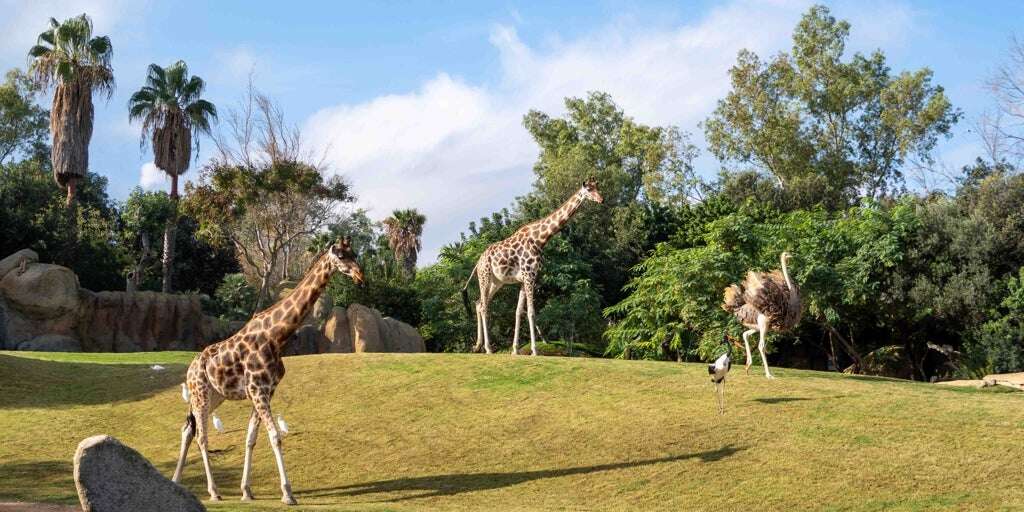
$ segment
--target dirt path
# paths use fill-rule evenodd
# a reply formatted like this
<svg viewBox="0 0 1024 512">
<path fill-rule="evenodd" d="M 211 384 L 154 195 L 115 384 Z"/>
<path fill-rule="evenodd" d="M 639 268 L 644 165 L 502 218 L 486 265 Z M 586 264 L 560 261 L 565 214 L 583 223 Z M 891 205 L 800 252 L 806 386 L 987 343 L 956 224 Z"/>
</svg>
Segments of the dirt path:
<svg viewBox="0 0 1024 512">
<path fill-rule="evenodd" d="M 20 502 L 16 503 L 6 502 L 0 503 L 0 512 L 80 512 L 81 508 L 74 506 L 49 504 L 31 503 L 24 503 Z"/>
</svg>

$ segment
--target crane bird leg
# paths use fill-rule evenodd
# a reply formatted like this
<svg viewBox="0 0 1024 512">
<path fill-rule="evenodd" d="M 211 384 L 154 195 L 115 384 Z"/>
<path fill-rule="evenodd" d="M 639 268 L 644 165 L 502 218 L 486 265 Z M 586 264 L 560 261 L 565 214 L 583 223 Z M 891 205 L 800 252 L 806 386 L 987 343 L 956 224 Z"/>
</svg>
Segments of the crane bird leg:
<svg viewBox="0 0 1024 512">
<path fill-rule="evenodd" d="M 724 382 L 715 383 L 716 393 L 716 397 L 718 405 L 719 414 L 723 416 L 725 412 L 724 397 Z"/>
</svg>

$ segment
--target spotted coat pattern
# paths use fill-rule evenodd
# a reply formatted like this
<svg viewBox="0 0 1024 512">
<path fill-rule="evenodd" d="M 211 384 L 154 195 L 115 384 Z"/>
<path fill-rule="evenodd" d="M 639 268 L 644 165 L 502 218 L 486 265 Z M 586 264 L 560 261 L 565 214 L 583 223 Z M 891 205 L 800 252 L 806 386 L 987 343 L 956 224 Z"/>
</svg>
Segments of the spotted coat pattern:
<svg viewBox="0 0 1024 512">
<path fill-rule="evenodd" d="M 495 294 L 506 284 L 521 283 L 516 314 L 512 353 L 517 355 L 520 321 L 525 304 L 530 328 L 531 354 L 537 356 L 535 333 L 533 296 L 537 278 L 541 265 L 541 257 L 544 246 L 571 218 L 587 199 L 599 203 L 603 201 L 594 180 L 590 179 L 572 196 L 557 209 L 546 217 L 521 227 L 515 234 L 486 248 L 476 264 L 474 271 L 480 287 L 480 296 L 476 303 L 477 329 L 477 339 L 473 350 L 479 352 L 482 346 L 487 353 L 491 353 L 487 321 L 488 307 Z"/>
<path fill-rule="evenodd" d="M 336 271 L 340 271 L 359 283 L 363 280 L 362 272 L 355 260 L 348 240 L 342 240 L 323 253 L 312 265 L 302 280 L 289 295 L 267 309 L 258 313 L 233 336 L 205 348 L 191 363 L 187 370 L 185 383 L 189 405 L 189 412 L 182 433 L 181 451 L 173 480 L 179 482 L 192 439 L 196 437 L 205 466 L 209 493 L 212 500 L 220 500 L 211 472 L 207 450 L 208 418 L 224 400 L 250 400 L 253 406 L 248 427 L 242 485 L 243 500 L 253 499 L 250 487 L 251 452 L 256 440 L 258 424 L 262 423 L 266 429 L 277 460 L 284 503 L 295 504 L 284 468 L 280 433 L 271 413 L 270 402 L 276 388 L 286 374 L 281 355 L 284 346 L 303 321 Z"/>
</svg>

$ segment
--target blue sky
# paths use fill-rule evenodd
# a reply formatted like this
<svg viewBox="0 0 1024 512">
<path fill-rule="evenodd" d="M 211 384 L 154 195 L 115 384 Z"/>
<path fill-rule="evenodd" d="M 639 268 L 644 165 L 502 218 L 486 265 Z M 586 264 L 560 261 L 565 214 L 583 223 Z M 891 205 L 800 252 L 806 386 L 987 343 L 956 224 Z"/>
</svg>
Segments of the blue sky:
<svg viewBox="0 0 1024 512">
<path fill-rule="evenodd" d="M 597 89 L 609 91 L 626 112 L 645 124 L 678 124 L 700 148 L 705 142 L 698 126 L 728 89 L 726 72 L 741 47 L 765 56 L 789 48 L 791 30 L 809 3 L 796 1 L 670 2 L 603 1 L 584 7 L 574 2 L 258 2 L 254 1 L 174 2 L 120 0 L 0 0 L 0 67 L 25 66 L 25 53 L 50 16 L 61 18 L 87 11 L 94 18 L 98 32 L 113 38 L 117 92 L 108 103 L 99 102 L 91 153 L 92 170 L 109 177 L 113 197 L 124 198 L 134 186 L 167 187 L 155 176 L 141 172 L 151 156 L 138 150 L 138 127 L 127 124 L 126 98 L 141 85 L 147 65 L 183 59 L 208 82 L 207 97 L 223 109 L 239 100 L 251 71 L 257 87 L 279 102 L 288 120 L 301 128 L 310 148 L 325 156 L 332 172 L 344 174 L 353 184 L 361 203 L 378 220 L 397 207 L 416 207 L 427 214 L 423 261 L 432 261 L 439 247 L 458 236 L 470 221 L 506 205 L 530 187 L 537 149 L 519 123 L 522 115 L 532 107 L 559 114 L 563 97 Z M 1024 2 L 969 2 L 852 1 L 827 3 L 835 16 L 851 21 L 850 51 L 885 50 L 894 71 L 929 66 L 965 118 L 937 152 L 942 166 L 955 170 L 982 152 L 971 125 L 990 104 L 982 81 L 1002 61 L 1012 33 L 1024 34 Z M 705 154 L 698 161 L 699 172 L 710 176 L 718 164 Z"/>
</svg>

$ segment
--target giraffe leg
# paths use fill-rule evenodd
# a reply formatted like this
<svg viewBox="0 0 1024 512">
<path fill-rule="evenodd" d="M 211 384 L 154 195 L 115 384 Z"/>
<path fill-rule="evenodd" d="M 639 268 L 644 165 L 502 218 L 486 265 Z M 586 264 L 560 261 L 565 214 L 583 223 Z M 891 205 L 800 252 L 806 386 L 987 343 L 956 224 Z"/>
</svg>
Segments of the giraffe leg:
<svg viewBox="0 0 1024 512">
<path fill-rule="evenodd" d="M 518 355 L 519 347 L 519 339 L 521 319 L 525 301 L 525 290 L 520 289 L 517 307 L 515 315 L 515 327 L 512 345 L 511 355 Z"/>
<path fill-rule="evenodd" d="M 765 372 L 766 379 L 774 379 L 774 377 L 770 371 L 765 352 L 767 324 L 767 318 L 763 315 L 758 315 L 757 322 L 760 334 L 758 349 L 760 353 Z"/>
<path fill-rule="evenodd" d="M 252 452 L 256 442 L 260 420 L 259 416 L 254 407 L 250 415 L 246 438 L 246 449 L 244 459 L 243 471 L 241 484 L 242 496 L 242 501 L 248 501 L 253 499 L 252 491 L 250 487 L 251 479 L 251 474 Z"/>
<path fill-rule="evenodd" d="M 745 372 L 747 374 L 749 374 L 749 370 L 752 363 L 752 356 L 751 349 L 749 341 L 749 336 L 757 332 L 754 328 L 743 332 L 742 336 L 745 346 L 746 353 Z"/>
<path fill-rule="evenodd" d="M 180 483 L 183 470 L 187 458 L 187 454 L 196 432 L 196 419 L 190 407 L 185 424 L 182 428 L 181 445 L 179 457 L 172 481 L 176 483 Z"/>
<path fill-rule="evenodd" d="M 256 413 L 268 431 L 268 437 L 276 459 L 281 484 L 282 496 L 281 501 L 288 505 L 298 504 L 292 494 L 290 483 L 287 476 L 283 457 L 282 440 L 276 423 L 273 418 L 270 406 L 271 392 L 261 388 L 257 388 L 256 393 L 250 392 Z"/>
<path fill-rule="evenodd" d="M 530 332 L 531 350 L 531 356 L 538 356 L 536 341 L 535 331 L 536 333 L 535 323 L 533 297 L 533 287 L 532 280 L 527 280 L 523 285 L 523 291 L 525 292 L 527 305 L 527 314 Z"/>
<path fill-rule="evenodd" d="M 196 417 L 197 437 L 198 444 L 204 465 L 207 478 L 208 488 L 211 501 L 220 501 L 221 499 L 214 481 L 208 451 L 208 441 L 207 437 L 209 417 L 213 410 L 220 403 L 214 403 L 212 399 L 194 408 L 197 413 Z"/>
</svg>

